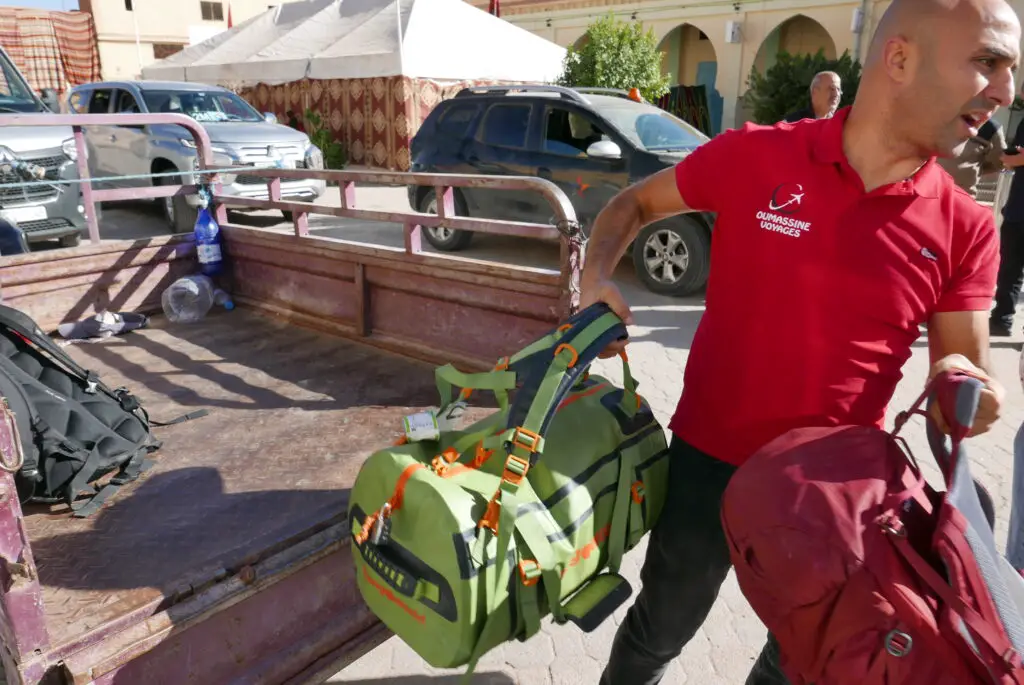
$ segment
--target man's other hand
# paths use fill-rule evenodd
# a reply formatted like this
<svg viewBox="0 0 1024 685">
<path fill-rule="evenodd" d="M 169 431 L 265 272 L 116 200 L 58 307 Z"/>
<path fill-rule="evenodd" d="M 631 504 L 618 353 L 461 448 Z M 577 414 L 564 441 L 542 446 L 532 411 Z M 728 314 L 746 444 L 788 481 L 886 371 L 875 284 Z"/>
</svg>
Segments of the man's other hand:
<svg viewBox="0 0 1024 685">
<path fill-rule="evenodd" d="M 1005 397 L 1005 390 L 999 381 L 989 375 L 961 354 L 950 354 L 938 360 L 932 367 L 929 375 L 929 379 L 933 378 L 940 373 L 954 369 L 963 370 L 983 381 L 985 385 L 982 391 L 974 423 L 968 435 L 970 437 L 986 433 L 999 418 L 1002 404 Z M 938 403 L 932 403 L 929 410 L 932 417 L 941 431 L 947 435 L 950 431 L 949 426 L 939 410 Z"/>
</svg>

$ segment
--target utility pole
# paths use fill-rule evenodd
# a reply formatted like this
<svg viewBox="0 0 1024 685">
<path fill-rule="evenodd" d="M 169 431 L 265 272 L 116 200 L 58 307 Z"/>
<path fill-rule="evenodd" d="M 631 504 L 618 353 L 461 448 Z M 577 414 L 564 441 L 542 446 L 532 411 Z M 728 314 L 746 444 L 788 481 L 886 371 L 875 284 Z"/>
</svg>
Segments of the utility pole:
<svg viewBox="0 0 1024 685">
<path fill-rule="evenodd" d="M 138 76 L 141 78 L 143 66 L 143 58 L 141 46 L 141 42 L 137 14 L 138 8 L 136 4 L 139 0 L 131 0 L 131 12 L 133 21 L 139 68 Z"/>
</svg>

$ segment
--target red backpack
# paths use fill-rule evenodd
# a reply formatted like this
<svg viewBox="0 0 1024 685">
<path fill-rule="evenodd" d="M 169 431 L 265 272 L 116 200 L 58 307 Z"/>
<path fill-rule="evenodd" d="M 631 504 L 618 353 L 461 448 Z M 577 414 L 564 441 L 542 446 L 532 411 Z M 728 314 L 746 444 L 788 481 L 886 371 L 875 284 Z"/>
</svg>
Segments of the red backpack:
<svg viewBox="0 0 1024 685">
<path fill-rule="evenodd" d="M 937 376 L 910 410 L 898 416 L 893 434 L 871 427 L 810 428 L 791 431 L 765 446 L 734 474 L 723 496 L 722 519 L 739 585 L 755 612 L 779 641 L 782 668 L 793 685 L 1024 685 L 1020 653 L 1024 643 L 1024 580 L 997 551 L 992 529 L 993 515 L 981 503 L 989 497 L 971 478 L 963 442 L 976 414 L 982 383 L 965 373 L 953 372 Z M 905 443 L 896 435 L 913 413 L 926 416 L 929 442 L 948 489 L 938 492 L 928 485 Z M 951 448 L 921 405 L 933 392 L 951 429 Z"/>
</svg>

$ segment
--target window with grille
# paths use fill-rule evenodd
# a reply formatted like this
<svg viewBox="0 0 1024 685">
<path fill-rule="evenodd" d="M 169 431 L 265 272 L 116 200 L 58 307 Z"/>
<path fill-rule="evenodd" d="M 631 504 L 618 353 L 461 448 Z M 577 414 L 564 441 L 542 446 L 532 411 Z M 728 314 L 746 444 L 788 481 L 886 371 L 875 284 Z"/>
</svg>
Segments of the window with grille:
<svg viewBox="0 0 1024 685">
<path fill-rule="evenodd" d="M 221 21 L 224 19 L 223 4 L 219 2 L 208 2 L 204 1 L 200 3 L 201 5 L 201 9 L 202 19 L 205 21 Z"/>
</svg>

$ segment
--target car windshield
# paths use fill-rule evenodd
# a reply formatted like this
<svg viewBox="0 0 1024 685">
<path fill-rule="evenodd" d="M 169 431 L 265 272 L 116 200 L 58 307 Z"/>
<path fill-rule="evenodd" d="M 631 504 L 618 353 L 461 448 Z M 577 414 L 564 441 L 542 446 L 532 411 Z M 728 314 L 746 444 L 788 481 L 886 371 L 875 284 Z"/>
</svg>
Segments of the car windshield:
<svg viewBox="0 0 1024 685">
<path fill-rule="evenodd" d="M 653 152 L 691 149 L 701 145 L 709 140 L 707 136 L 691 125 L 665 111 L 651 105 L 639 103 L 623 99 L 619 102 L 598 107 L 597 109 L 616 129 L 641 149 Z"/>
<path fill-rule="evenodd" d="M 20 113 L 27 112 L 31 113 L 44 111 L 30 89 L 19 75 L 16 69 L 6 56 L 0 53 L 0 113 Z"/>
<path fill-rule="evenodd" d="M 264 120 L 260 114 L 240 97 L 230 92 L 214 91 L 191 91 L 147 90 L 142 93 L 148 109 L 152 113 L 169 113 L 184 114 L 200 122 L 256 122 Z"/>
</svg>

